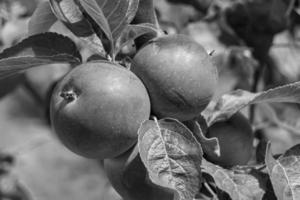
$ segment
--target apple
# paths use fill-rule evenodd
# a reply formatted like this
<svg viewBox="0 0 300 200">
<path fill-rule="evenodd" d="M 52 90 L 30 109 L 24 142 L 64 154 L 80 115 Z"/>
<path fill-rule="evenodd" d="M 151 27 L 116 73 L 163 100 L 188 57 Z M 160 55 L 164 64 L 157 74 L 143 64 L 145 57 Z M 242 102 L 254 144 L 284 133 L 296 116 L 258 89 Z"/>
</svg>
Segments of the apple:
<svg viewBox="0 0 300 200">
<path fill-rule="evenodd" d="M 225 121 L 217 122 L 208 128 L 207 137 L 210 138 L 215 137 L 218 139 L 220 147 L 220 157 L 214 154 L 206 155 L 208 160 L 214 163 L 224 167 L 231 167 L 237 165 L 246 165 L 251 158 L 254 148 L 253 146 L 254 136 L 251 126 L 247 118 L 242 114 L 238 112 L 232 116 L 229 120 Z"/>
<path fill-rule="evenodd" d="M 80 155 L 90 158 L 96 158 L 101 159 L 115 157 L 127 151 L 137 140 L 137 132 L 140 125 L 143 121 L 148 119 L 150 114 L 150 102 L 148 94 L 145 87 L 139 78 L 127 69 L 117 64 L 103 60 L 83 64 L 76 67 L 70 72 L 58 83 L 53 92 L 50 105 L 50 113 L 51 123 L 58 137 L 64 145 L 72 151 Z"/>
<path fill-rule="evenodd" d="M 146 87 L 150 96 L 152 112 L 159 118 L 169 117 L 178 119 L 182 121 L 188 121 L 199 115 L 209 103 L 213 96 L 217 86 L 218 72 L 210 57 L 203 47 L 192 39 L 184 35 L 175 34 L 158 37 L 150 41 L 142 48 L 138 51 L 133 60 L 131 70 L 142 80 Z"/>
</svg>

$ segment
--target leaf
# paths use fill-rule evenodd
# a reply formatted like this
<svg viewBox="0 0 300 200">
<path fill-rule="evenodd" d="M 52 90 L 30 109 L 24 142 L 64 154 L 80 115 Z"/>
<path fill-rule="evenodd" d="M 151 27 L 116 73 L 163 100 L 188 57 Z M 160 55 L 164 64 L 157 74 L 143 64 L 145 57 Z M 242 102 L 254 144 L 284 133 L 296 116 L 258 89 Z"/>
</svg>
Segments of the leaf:
<svg viewBox="0 0 300 200">
<path fill-rule="evenodd" d="M 89 15 L 97 24 L 99 26 L 111 43 L 113 42 L 113 39 L 111 30 L 105 15 L 104 15 L 103 11 L 99 6 L 96 1 L 97 0 L 79 0 L 80 3 L 83 8 Z"/>
<path fill-rule="evenodd" d="M 29 22 L 28 33 L 29 35 L 33 35 L 45 32 L 47 32 L 51 27 L 57 20 L 56 16 L 54 14 L 51 9 L 51 7 L 48 1 L 44 2 L 42 2 L 40 3 L 31 17 Z"/>
<path fill-rule="evenodd" d="M 106 53 L 103 46 L 102 42 L 96 33 L 93 26 L 84 14 L 81 9 L 80 5 L 77 4 L 77 1 L 73 0 L 50 0 L 50 5 L 53 11 L 53 12 L 62 23 L 75 35 L 81 39 L 85 43 L 87 47 L 91 49 L 92 51 L 93 52 L 106 56 Z"/>
<path fill-rule="evenodd" d="M 300 131 L 298 127 L 296 126 L 291 125 L 282 120 L 278 118 L 277 114 L 273 107 L 268 104 L 261 104 L 263 105 L 259 105 L 258 110 L 257 108 L 259 114 L 264 117 L 264 121 L 268 121 L 273 125 L 275 125 L 287 131 L 296 135 L 300 135 Z M 298 112 L 298 110 L 295 110 L 295 112 Z"/>
<path fill-rule="evenodd" d="M 108 0 L 110 1 L 104 0 L 96 0 L 98 4 L 102 9 L 105 16 L 109 24 L 112 34 L 114 41 L 116 41 L 126 27 L 133 19 L 138 9 L 139 1 L 140 0 Z"/>
<path fill-rule="evenodd" d="M 139 37 L 143 35 L 148 33 L 152 33 L 156 35 L 159 30 L 152 24 L 146 23 L 142 23 L 144 24 L 132 25 L 128 25 L 116 42 L 116 54 L 118 54 L 118 53 L 122 48 L 130 43 L 130 41 L 134 40 Z"/>
<path fill-rule="evenodd" d="M 203 159 L 203 163 L 201 167 L 202 167 L 203 173 L 206 173 L 212 176 L 214 180 L 217 187 L 222 190 L 226 192 L 230 196 L 232 200 L 259 200 L 263 199 L 265 192 L 266 183 L 262 174 L 258 171 L 254 169 L 246 170 L 242 171 L 232 170 L 228 170 L 221 167 L 213 164 Z"/>
<path fill-rule="evenodd" d="M 202 150 L 200 145 L 196 140 L 192 133 L 182 124 L 176 119 L 167 118 L 158 121 L 146 120 L 141 126 L 138 132 L 139 137 L 138 141 L 138 145 L 141 158 L 148 171 L 150 179 L 156 184 L 173 190 L 177 192 L 181 200 L 192 200 L 201 188 L 201 172 L 200 168 L 202 157 Z"/>
<path fill-rule="evenodd" d="M 91 36 L 95 33 L 90 23 L 86 19 L 80 9 L 74 1 L 75 0 L 50 0 L 50 5 L 53 11 L 53 12 L 60 21 L 69 28 L 72 33 L 78 37 L 87 37 Z"/>
<path fill-rule="evenodd" d="M 276 160 L 273 157 L 270 149 L 271 145 L 268 143 L 266 155 L 266 160 L 265 160 L 273 187 L 278 200 L 296 200 L 300 199 L 300 144 L 293 147 L 286 152 Z"/>
<path fill-rule="evenodd" d="M 4 78 L 6 77 L 33 67 L 39 66 L 47 64 L 58 63 L 70 63 L 74 65 L 77 65 L 81 63 L 81 56 L 76 46 L 72 40 L 67 37 L 61 35 L 56 33 L 52 33 L 48 32 L 32 36 L 22 41 L 16 45 L 10 48 L 4 50 L 0 55 L 0 78 Z"/>
<path fill-rule="evenodd" d="M 230 118 L 234 114 L 238 111 L 251 104 L 273 102 L 300 103 L 300 82 L 294 82 L 296 83 L 289 84 L 272 89 L 262 92 L 256 93 L 252 93 L 247 91 L 241 90 L 237 90 L 224 95 L 219 99 L 217 103 L 211 102 L 209 106 L 204 110 L 202 114 L 206 119 L 209 126 L 213 124 L 218 121 L 224 121 Z"/>
<path fill-rule="evenodd" d="M 210 155 L 214 154 L 215 155 L 220 156 L 220 148 L 218 139 L 215 137 L 211 138 L 207 138 L 204 134 L 202 130 L 202 126 L 200 126 L 199 121 L 201 122 L 201 118 L 196 119 L 198 120 L 192 120 L 184 123 L 194 134 L 195 137 L 199 143 L 200 143 L 204 153 Z M 203 121 L 205 121 L 204 118 Z M 201 124 L 203 124 L 202 122 Z"/>
</svg>

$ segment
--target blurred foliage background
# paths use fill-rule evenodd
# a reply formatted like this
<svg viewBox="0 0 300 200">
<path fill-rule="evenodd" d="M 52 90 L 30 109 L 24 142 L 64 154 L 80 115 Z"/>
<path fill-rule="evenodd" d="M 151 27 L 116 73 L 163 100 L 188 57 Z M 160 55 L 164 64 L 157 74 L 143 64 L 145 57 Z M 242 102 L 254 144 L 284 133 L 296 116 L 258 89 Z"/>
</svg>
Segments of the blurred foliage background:
<svg viewBox="0 0 300 200">
<path fill-rule="evenodd" d="M 120 198 L 111 187 L 102 169 L 100 162 L 79 157 L 65 149 L 55 138 L 48 123 L 47 114 L 47 107 L 49 96 L 53 84 L 69 70 L 69 66 L 48 68 L 35 68 L 25 73 L 25 81 L 21 81 L 14 90 L 0 99 L 0 155 L 12 155 L 15 160 L 14 164 L 8 167 L 7 172 L 0 176 L 0 190 L 11 191 L 18 185 L 25 188 L 32 199 L 47 200 L 57 199 L 88 200 L 116 200 Z M 169 34 L 180 33 L 189 35 L 204 46 L 208 52 L 211 52 L 220 74 L 219 86 L 215 99 L 226 92 L 237 88 L 250 90 L 252 76 L 259 63 L 247 46 L 235 45 L 229 42 L 230 38 L 225 39 L 219 21 L 202 21 L 203 13 L 194 6 L 182 4 L 172 4 L 164 0 L 155 0 L 157 12 L 161 26 Z M 278 104 L 274 105 L 260 105 L 253 123 L 253 127 L 256 131 L 257 137 L 264 138 L 273 142 L 272 150 L 274 154 L 282 153 L 287 149 L 300 142 L 300 114 L 298 105 L 286 104 Z M 270 87 L 300 80 L 300 33 L 298 25 L 299 16 L 295 15 L 291 28 L 276 34 L 270 50 L 270 59 L 273 69 Z M 0 0 L 0 49 L 12 46 L 26 36 L 28 20 L 41 0 Z M 61 24 L 55 24 L 52 31 L 63 33 L 75 39 Z M 91 53 L 81 45 L 80 41 L 76 41 L 85 58 Z M 8 166 L 0 164 L 0 169 Z M 4 85 L 0 83 L 0 87 L 9 87 Z M 248 114 L 248 109 L 243 111 Z"/>
</svg>

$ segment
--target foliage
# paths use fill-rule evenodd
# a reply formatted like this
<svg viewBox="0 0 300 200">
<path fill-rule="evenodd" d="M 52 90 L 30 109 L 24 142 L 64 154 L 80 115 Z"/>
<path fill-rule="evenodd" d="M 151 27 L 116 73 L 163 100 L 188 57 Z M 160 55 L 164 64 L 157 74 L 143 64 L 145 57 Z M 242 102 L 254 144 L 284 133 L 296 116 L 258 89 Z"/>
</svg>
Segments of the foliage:
<svg viewBox="0 0 300 200">
<path fill-rule="evenodd" d="M 294 0 L 248 0 L 244 1 L 234 0 L 218 0 L 211 3 L 207 1 L 193 0 L 188 1 L 168 0 L 172 3 L 192 5 L 197 11 L 202 13 L 201 22 L 214 23 L 220 30 L 219 40 L 231 50 L 226 60 L 230 62 L 234 59 L 238 63 L 247 67 L 239 67 L 237 76 L 241 76 L 237 86 L 241 86 L 245 81 L 244 77 L 251 79 L 244 88 L 230 91 L 213 100 L 197 117 L 188 121 L 181 121 L 171 118 L 158 119 L 154 116 L 141 123 L 135 138 L 137 147 L 128 159 L 123 170 L 125 182 L 130 181 L 132 169 L 127 167 L 135 159 L 131 157 L 139 156 L 147 172 L 148 180 L 157 187 L 174 192 L 174 199 L 180 200 L 223 199 L 241 200 L 279 199 L 277 200 L 289 199 L 296 200 L 300 198 L 299 176 L 300 172 L 299 162 L 300 144 L 294 146 L 281 155 L 274 157 L 271 151 L 272 142 L 266 143 L 266 138 L 255 135 L 257 144 L 267 143 L 266 148 L 255 146 L 260 154 L 254 155 L 248 166 L 235 166 L 231 168 L 212 164 L 207 155 L 213 154 L 220 157 L 220 148 L 218 138 L 206 138 L 210 126 L 218 122 L 225 122 L 238 112 L 249 109 L 249 120 L 254 129 L 261 116 L 255 109 L 258 104 L 271 104 L 265 107 L 270 115 L 269 117 L 276 126 L 283 127 L 294 134 L 299 132 L 296 127 L 288 126 L 281 122 L 273 104 L 287 105 L 300 103 L 300 82 L 295 82 L 273 87 L 276 81 L 273 75 L 277 73 L 270 51 L 275 36 L 282 31 L 291 31 L 296 23 L 295 16 L 299 16 L 299 2 Z M 142 6 L 153 3 L 152 0 L 50 0 L 40 3 L 29 21 L 28 37 L 0 53 L 0 80 L 23 72 L 31 68 L 56 63 L 70 63 L 73 67 L 84 66 L 87 61 L 83 57 L 78 44 L 82 43 L 92 51 L 88 62 L 96 62 L 100 60 L 107 62 L 118 63 L 117 67 L 125 67 L 129 70 L 133 62 L 132 57 L 140 50 L 138 45 L 126 55 L 123 50 L 147 34 L 151 35 L 143 45 L 147 45 L 153 37 L 159 37 L 164 34 L 160 26 L 153 19 L 157 20 L 152 7 L 154 16 L 144 17 L 141 23 L 135 24 L 136 17 L 140 15 Z M 61 34 L 50 32 L 51 28 L 58 21 L 72 33 L 77 40 Z M 211 53 L 207 59 L 212 59 Z M 184 96 L 179 98 L 184 101 Z M 71 125 L 66 130 L 71 129 Z"/>
</svg>

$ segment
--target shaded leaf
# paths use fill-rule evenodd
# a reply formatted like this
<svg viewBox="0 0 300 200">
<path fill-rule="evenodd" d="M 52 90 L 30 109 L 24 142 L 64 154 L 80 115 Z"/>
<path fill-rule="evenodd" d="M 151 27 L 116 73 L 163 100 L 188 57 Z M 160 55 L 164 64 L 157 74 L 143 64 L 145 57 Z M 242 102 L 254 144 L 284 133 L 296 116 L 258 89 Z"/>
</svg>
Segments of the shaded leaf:
<svg viewBox="0 0 300 200">
<path fill-rule="evenodd" d="M 58 63 L 70 63 L 76 65 L 81 63 L 81 56 L 76 46 L 72 40 L 67 37 L 61 35 L 56 33 L 52 33 L 48 32 L 32 36 L 22 41 L 16 45 L 10 48 L 4 50 L 0 55 L 0 78 L 3 78 L 25 70 L 30 68 L 47 64 Z"/>
<path fill-rule="evenodd" d="M 167 118 L 158 121 L 146 120 L 141 126 L 138 132 L 139 136 L 138 143 L 140 155 L 142 160 L 148 171 L 150 179 L 156 184 L 165 187 L 169 188 L 177 192 L 181 200 L 192 200 L 201 188 L 201 172 L 200 168 L 202 157 L 202 152 L 200 144 L 196 140 L 192 133 L 182 124 L 178 120 Z"/>
<path fill-rule="evenodd" d="M 150 33 L 157 34 L 158 30 L 157 29 L 153 24 L 143 23 L 144 24 L 132 25 L 128 25 L 116 42 L 116 54 L 125 46 L 131 42 L 133 40 L 145 34 Z"/>
<path fill-rule="evenodd" d="M 218 121 L 224 121 L 230 118 L 234 114 L 238 111 L 251 104 L 271 102 L 279 102 L 296 103 L 300 103 L 300 82 L 294 82 L 296 83 L 289 84 L 272 89 L 262 92 L 256 93 L 252 93 L 247 91 L 241 90 L 237 90 L 224 95 L 219 99 L 217 103 L 211 102 L 209 106 L 204 110 L 202 114 L 206 119 L 209 126 Z"/>
<path fill-rule="evenodd" d="M 296 200 L 300 199 L 300 160 L 299 162 L 300 156 L 300 146 L 299 144 L 293 147 L 286 152 L 276 160 L 273 157 L 270 149 L 271 145 L 270 144 L 267 146 L 266 159 L 265 161 L 267 166 L 271 181 L 276 195 L 279 200 Z"/>
<path fill-rule="evenodd" d="M 40 3 L 31 17 L 29 22 L 28 33 L 29 35 L 33 35 L 45 32 L 47 32 L 51 27 L 57 20 L 56 16 L 54 14 L 51 9 L 51 7 L 48 1 L 44 2 L 42 2 Z"/>
<path fill-rule="evenodd" d="M 213 164 L 203 159 L 202 168 L 203 173 L 206 173 L 212 176 L 214 180 L 217 187 L 222 190 L 226 192 L 230 196 L 232 200 L 261 200 L 265 193 L 266 182 L 265 178 L 262 173 L 254 169 L 242 170 L 228 170 L 221 167 Z"/>
</svg>

